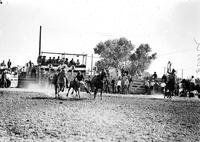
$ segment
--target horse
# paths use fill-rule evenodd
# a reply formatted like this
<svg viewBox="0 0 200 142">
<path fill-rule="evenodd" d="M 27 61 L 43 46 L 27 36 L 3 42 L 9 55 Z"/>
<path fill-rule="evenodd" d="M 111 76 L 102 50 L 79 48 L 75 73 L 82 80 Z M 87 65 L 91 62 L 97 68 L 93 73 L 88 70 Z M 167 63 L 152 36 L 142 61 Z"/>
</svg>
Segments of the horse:
<svg viewBox="0 0 200 142">
<path fill-rule="evenodd" d="M 71 89 L 72 87 L 73 90 L 71 94 L 73 94 L 74 90 L 76 93 L 76 97 L 78 95 L 80 99 L 80 95 L 78 89 L 79 91 L 80 86 L 80 82 L 79 82 L 75 79 L 71 81 L 70 82 L 67 94 L 66 96 L 68 97 L 69 92 Z"/>
<path fill-rule="evenodd" d="M 62 91 L 63 93 L 66 86 L 67 86 L 68 82 L 67 75 L 66 77 L 65 72 L 62 68 L 61 72 L 58 73 L 57 82 L 57 83 L 58 86 L 57 91 L 59 97 L 59 92 Z"/>
<path fill-rule="evenodd" d="M 193 91 L 196 90 L 199 94 L 200 90 L 200 87 L 197 83 L 197 85 L 193 83 L 189 80 L 184 79 L 181 81 L 182 85 L 182 91 L 180 93 L 181 96 L 186 97 L 188 93 L 189 95 L 189 97 L 193 97 L 194 96 Z"/>
<path fill-rule="evenodd" d="M 167 76 L 167 80 L 165 88 L 164 97 L 165 99 L 165 95 L 167 98 L 171 98 L 173 95 L 175 88 L 175 75 L 174 74 L 170 74 Z"/>
<path fill-rule="evenodd" d="M 92 78 L 91 83 L 92 86 L 90 87 L 94 88 L 94 100 L 96 97 L 98 89 L 102 90 L 100 92 L 101 101 L 102 99 L 103 85 L 104 78 L 106 78 L 106 74 L 107 73 L 103 72 L 98 75 L 96 75 Z"/>
</svg>

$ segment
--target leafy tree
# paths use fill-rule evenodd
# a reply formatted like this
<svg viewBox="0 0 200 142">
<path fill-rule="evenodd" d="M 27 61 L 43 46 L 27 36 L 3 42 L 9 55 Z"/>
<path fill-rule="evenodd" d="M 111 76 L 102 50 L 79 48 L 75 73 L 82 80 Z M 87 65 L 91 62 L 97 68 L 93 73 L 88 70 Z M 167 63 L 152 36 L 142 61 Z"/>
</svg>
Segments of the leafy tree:
<svg viewBox="0 0 200 142">
<path fill-rule="evenodd" d="M 150 54 L 151 50 L 150 46 L 147 44 L 141 44 L 136 50 L 130 57 L 129 60 L 130 62 L 127 68 L 132 75 L 136 75 L 135 74 L 144 72 L 148 68 L 152 61 L 156 59 L 156 57 L 157 53 Z"/>
<path fill-rule="evenodd" d="M 125 38 L 119 38 L 121 39 L 107 40 L 108 41 L 98 43 L 94 49 L 95 54 L 98 54 L 103 59 L 99 61 L 96 64 L 98 70 L 101 70 L 102 67 L 106 68 L 113 67 L 117 69 L 121 69 L 122 67 L 122 62 L 123 62 L 131 55 L 131 51 L 134 49 L 134 45 L 129 41 Z"/>
<path fill-rule="evenodd" d="M 152 61 L 156 59 L 156 57 L 157 53 L 150 54 L 151 50 L 150 46 L 147 44 L 141 44 L 133 53 L 133 49 L 135 48 L 133 44 L 125 38 L 119 38 L 121 39 L 107 40 L 108 41 L 98 43 L 94 49 L 95 54 L 101 55 L 100 56 L 101 58 L 102 59 L 97 62 L 96 61 L 97 71 L 99 71 L 103 68 L 107 68 L 108 70 L 111 66 L 112 67 L 118 70 L 119 69 L 120 70 L 124 69 L 124 66 L 126 62 L 125 70 L 129 71 L 130 74 L 133 75 L 144 72 L 148 68 Z"/>
</svg>

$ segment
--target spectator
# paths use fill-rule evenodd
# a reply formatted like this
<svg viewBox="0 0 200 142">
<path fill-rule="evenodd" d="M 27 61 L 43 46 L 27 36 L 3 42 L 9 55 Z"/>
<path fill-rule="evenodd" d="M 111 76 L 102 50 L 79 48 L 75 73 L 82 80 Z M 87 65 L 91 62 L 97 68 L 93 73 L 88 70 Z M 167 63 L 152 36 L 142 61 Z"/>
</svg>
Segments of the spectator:
<svg viewBox="0 0 200 142">
<path fill-rule="evenodd" d="M 10 58 L 7 63 L 7 67 L 10 69 L 11 68 L 11 64 L 12 64 L 10 60 Z"/>
<path fill-rule="evenodd" d="M 42 56 L 41 66 L 42 65 L 46 65 L 46 56 Z"/>
<path fill-rule="evenodd" d="M 76 64 L 78 67 L 80 64 L 80 62 L 78 58 Z"/>
<path fill-rule="evenodd" d="M 7 84 L 6 75 L 6 71 L 3 71 L 1 80 L 2 82 L 1 83 L 3 88 L 7 88 Z"/>
<path fill-rule="evenodd" d="M 123 93 L 126 94 L 130 93 L 129 92 L 128 88 L 129 90 L 129 79 L 127 75 L 127 73 L 125 73 L 124 80 L 124 89 L 123 87 L 124 91 Z"/>
<path fill-rule="evenodd" d="M 76 64 L 73 59 L 74 58 L 72 58 L 69 64 L 69 66 L 76 65 Z"/>
<path fill-rule="evenodd" d="M 191 81 L 189 81 L 195 85 L 196 83 L 195 84 L 195 79 L 193 75 L 191 78 Z"/>
<path fill-rule="evenodd" d="M 2 67 L 5 67 L 6 65 L 4 59 L 3 62 L 1 64 Z"/>
<path fill-rule="evenodd" d="M 192 76 L 190 81 L 191 83 L 190 90 L 194 90 L 196 84 L 194 76 Z"/>
<path fill-rule="evenodd" d="M 131 75 L 129 73 L 128 77 L 129 81 L 128 90 L 128 92 L 129 94 L 130 86 L 133 80 Z"/>
<path fill-rule="evenodd" d="M 110 88 L 109 85 L 110 87 L 110 82 L 108 78 L 109 77 L 106 77 L 105 82 L 105 91 L 106 93 L 110 93 Z"/>
<path fill-rule="evenodd" d="M 31 59 L 28 63 L 28 67 L 32 67 L 32 64 Z"/>
<path fill-rule="evenodd" d="M 37 63 L 40 65 L 42 62 L 42 56 L 38 56 Z"/>
<path fill-rule="evenodd" d="M 111 79 L 112 77 L 111 81 L 112 91 L 112 93 L 116 93 L 116 82 L 114 78 L 112 76 Z"/>
<path fill-rule="evenodd" d="M 52 62 L 53 66 L 54 65 L 56 64 L 56 60 L 55 57 L 53 57 Z"/>
<path fill-rule="evenodd" d="M 121 77 L 119 77 L 117 83 L 117 92 L 120 93 L 121 91 Z"/>
<path fill-rule="evenodd" d="M 56 63 L 57 65 L 60 64 L 60 57 L 58 56 L 56 60 Z"/>
<path fill-rule="evenodd" d="M 48 60 L 47 59 L 47 64 L 52 64 L 52 60 L 50 56 Z"/>
<path fill-rule="evenodd" d="M 68 58 L 66 58 L 64 62 L 64 65 L 65 63 L 68 67 L 69 65 Z"/>
<path fill-rule="evenodd" d="M 155 71 L 153 75 L 152 74 L 152 79 L 156 80 L 157 78 L 157 73 Z"/>
<path fill-rule="evenodd" d="M 150 95 L 151 94 L 150 89 L 150 82 L 149 84 L 148 76 L 145 81 L 145 85 L 144 83 L 145 89 L 145 94 Z"/>
</svg>

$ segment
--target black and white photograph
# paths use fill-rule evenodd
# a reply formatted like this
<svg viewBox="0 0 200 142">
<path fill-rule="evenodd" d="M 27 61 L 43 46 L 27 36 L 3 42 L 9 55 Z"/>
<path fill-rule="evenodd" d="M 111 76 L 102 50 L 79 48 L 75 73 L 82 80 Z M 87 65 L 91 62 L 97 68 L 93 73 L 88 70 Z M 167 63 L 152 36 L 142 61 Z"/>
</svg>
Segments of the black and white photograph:
<svg viewBox="0 0 200 142">
<path fill-rule="evenodd" d="M 0 142 L 200 142 L 200 0 L 0 0 Z"/>
</svg>

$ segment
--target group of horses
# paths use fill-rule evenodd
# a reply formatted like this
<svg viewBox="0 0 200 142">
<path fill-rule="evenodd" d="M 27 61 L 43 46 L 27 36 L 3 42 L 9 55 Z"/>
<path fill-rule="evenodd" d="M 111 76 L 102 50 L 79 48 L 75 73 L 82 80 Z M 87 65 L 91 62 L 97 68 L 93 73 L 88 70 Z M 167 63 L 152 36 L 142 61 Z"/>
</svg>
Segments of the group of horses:
<svg viewBox="0 0 200 142">
<path fill-rule="evenodd" d="M 200 93 L 200 86 L 199 84 L 195 84 L 188 79 L 183 79 L 177 82 L 174 77 L 173 77 L 169 75 L 170 76 L 167 76 L 166 86 L 164 88 L 164 99 L 165 97 L 170 98 L 172 98 L 172 96 L 176 96 L 185 97 L 189 96 L 190 97 L 194 97 L 195 95 L 195 93 Z M 199 95 L 198 96 L 199 98 Z"/>
<path fill-rule="evenodd" d="M 94 93 L 94 99 L 96 98 L 98 90 L 100 90 L 100 97 L 102 100 L 103 84 L 104 78 L 106 78 L 106 74 L 107 73 L 103 72 L 99 74 L 94 76 L 90 81 L 91 82 L 86 82 L 89 83 L 91 88 L 89 92 L 89 90 L 90 89 L 85 88 L 88 90 L 87 92 L 90 94 L 91 94 L 90 91 L 93 91 Z M 75 90 L 76 94 L 77 97 L 78 95 L 80 99 L 80 92 L 78 91 L 81 86 L 81 84 L 78 80 L 74 78 L 75 79 L 73 79 L 70 81 L 68 81 L 68 78 L 65 83 L 67 84 L 65 85 L 68 90 L 66 95 L 68 98 L 68 95 L 71 89 L 72 89 L 74 90 L 70 93 L 73 94 Z M 62 87 L 56 87 L 57 89 L 57 94 L 59 94 L 59 92 L 64 91 L 64 88 Z M 53 82 L 54 86 L 56 85 Z"/>
</svg>

